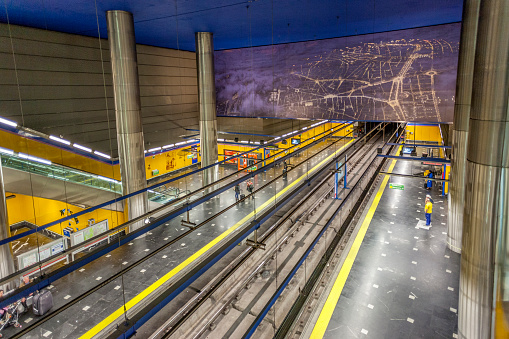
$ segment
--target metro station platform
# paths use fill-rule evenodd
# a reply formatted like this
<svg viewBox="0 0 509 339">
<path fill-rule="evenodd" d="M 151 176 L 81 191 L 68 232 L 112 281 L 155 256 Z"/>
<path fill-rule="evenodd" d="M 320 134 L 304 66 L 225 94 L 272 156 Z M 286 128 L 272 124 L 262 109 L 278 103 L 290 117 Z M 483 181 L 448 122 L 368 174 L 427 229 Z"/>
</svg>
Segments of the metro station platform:
<svg viewBox="0 0 509 339">
<path fill-rule="evenodd" d="M 457 338 L 457 319 L 460 263 L 460 255 L 449 250 L 446 245 L 447 219 L 447 199 L 434 187 L 430 192 L 423 188 L 423 179 L 384 176 L 368 204 L 350 240 L 350 249 L 345 250 L 343 256 L 344 263 L 333 272 L 333 278 L 322 296 L 305 332 L 302 337 L 321 338 Z M 411 174 L 426 169 L 417 162 L 396 160 L 393 173 Z M 426 194 L 430 194 L 434 200 L 432 218 L 432 226 L 429 230 L 418 226 L 425 220 L 424 205 Z M 389 183 L 404 184 L 404 190 L 391 189 Z"/>
<path fill-rule="evenodd" d="M 60 308 L 91 289 L 102 284 L 106 280 L 132 264 L 158 251 L 157 255 L 145 261 L 128 271 L 122 276 L 106 284 L 58 315 L 46 321 L 28 333 L 24 338 L 85 338 L 92 337 L 89 331 L 113 321 L 112 316 L 122 310 L 125 304 L 128 308 L 141 301 L 144 295 L 152 292 L 153 286 L 186 266 L 199 250 L 208 246 L 230 229 L 237 227 L 251 214 L 261 211 L 284 192 L 284 188 L 306 179 L 309 172 L 320 166 L 325 158 L 329 157 L 350 142 L 346 141 L 339 141 L 336 147 L 327 148 L 332 142 L 324 141 L 312 147 L 299 157 L 295 157 L 290 161 L 297 167 L 288 173 L 288 181 L 279 180 L 265 189 L 256 193 L 256 198 L 247 200 L 212 220 L 203 228 L 195 231 L 176 243 L 160 251 L 162 246 L 185 233 L 188 229 L 181 225 L 184 214 L 153 230 L 146 235 L 116 249 L 53 283 L 49 288 L 53 295 L 55 309 Z M 190 220 L 199 223 L 224 210 L 235 203 L 234 190 L 227 190 L 214 198 L 190 210 Z M 256 189 L 282 173 L 283 167 L 279 166 L 252 177 Z M 178 182 L 183 187 L 200 183 L 200 174 L 188 176 L 186 181 Z M 33 317 L 27 316 L 19 320 L 23 327 L 28 326 L 34 321 Z M 10 327 L 3 332 L 4 336 L 10 337 L 20 330 Z M 322 153 L 313 158 L 306 164 L 308 157 L 321 152 Z M 186 293 L 197 293 L 187 288 Z M 246 187 L 242 185 L 243 192 L 247 194 Z M 231 171 L 224 170 L 224 176 Z M 239 178 L 246 173 L 238 173 Z"/>
</svg>

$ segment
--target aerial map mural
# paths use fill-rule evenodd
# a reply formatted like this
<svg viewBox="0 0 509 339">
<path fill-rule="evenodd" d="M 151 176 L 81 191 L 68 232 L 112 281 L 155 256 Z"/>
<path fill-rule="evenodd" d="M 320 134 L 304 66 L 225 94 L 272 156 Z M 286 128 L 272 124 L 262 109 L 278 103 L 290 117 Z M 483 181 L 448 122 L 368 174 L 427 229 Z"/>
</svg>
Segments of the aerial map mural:
<svg viewBox="0 0 509 339">
<path fill-rule="evenodd" d="M 215 51 L 215 63 L 217 102 L 217 115 L 223 116 L 355 120 L 387 121 L 440 122 L 445 123 L 453 121 L 455 87 L 460 31 L 460 23 L 357 36 L 278 45 Z"/>
</svg>

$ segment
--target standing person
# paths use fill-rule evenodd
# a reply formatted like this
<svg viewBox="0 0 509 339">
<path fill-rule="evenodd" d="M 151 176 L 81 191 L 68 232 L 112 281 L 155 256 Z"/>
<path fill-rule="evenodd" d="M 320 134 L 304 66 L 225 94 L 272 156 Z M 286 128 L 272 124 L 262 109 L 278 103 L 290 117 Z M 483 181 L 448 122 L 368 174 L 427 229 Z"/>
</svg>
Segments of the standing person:
<svg viewBox="0 0 509 339">
<path fill-rule="evenodd" d="M 425 206 L 425 212 L 426 222 L 426 226 L 431 226 L 431 221 L 432 207 L 432 203 L 430 198 L 428 197 L 426 197 Z"/>
<path fill-rule="evenodd" d="M 248 180 L 246 187 L 249 193 L 249 194 L 253 194 L 252 193 L 254 189 L 254 185 L 252 181 L 250 180 Z M 254 196 L 253 197 L 254 199 Z"/>
<path fill-rule="evenodd" d="M 431 190 L 432 186 L 432 180 L 427 180 L 427 184 L 426 188 L 427 190 Z M 430 171 L 428 175 L 426 176 L 429 178 L 433 178 L 434 176 L 432 172 Z"/>
<path fill-rule="evenodd" d="M 238 201 L 240 197 L 240 188 L 239 184 L 236 184 L 234 188 L 235 196 L 235 201 Z"/>
<path fill-rule="evenodd" d="M 287 180 L 287 169 L 285 166 L 283 169 L 283 177 L 282 175 L 283 180 Z"/>
</svg>

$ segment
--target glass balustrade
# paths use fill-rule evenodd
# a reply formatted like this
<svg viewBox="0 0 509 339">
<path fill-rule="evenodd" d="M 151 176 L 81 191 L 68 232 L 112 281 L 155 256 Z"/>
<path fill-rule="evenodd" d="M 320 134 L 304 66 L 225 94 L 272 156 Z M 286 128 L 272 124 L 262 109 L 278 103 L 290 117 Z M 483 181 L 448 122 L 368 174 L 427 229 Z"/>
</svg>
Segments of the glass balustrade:
<svg viewBox="0 0 509 339">
<path fill-rule="evenodd" d="M 120 181 L 86 172 L 73 169 L 57 164 L 45 164 L 25 159 L 13 155 L 1 154 L 2 167 L 21 171 L 54 179 L 82 185 L 111 192 L 118 194 L 122 194 L 122 185 Z M 148 191 L 148 196 L 149 200 L 157 203 L 164 204 L 169 202 L 175 199 L 184 192 L 175 187 L 165 188 L 164 186 Z"/>
</svg>

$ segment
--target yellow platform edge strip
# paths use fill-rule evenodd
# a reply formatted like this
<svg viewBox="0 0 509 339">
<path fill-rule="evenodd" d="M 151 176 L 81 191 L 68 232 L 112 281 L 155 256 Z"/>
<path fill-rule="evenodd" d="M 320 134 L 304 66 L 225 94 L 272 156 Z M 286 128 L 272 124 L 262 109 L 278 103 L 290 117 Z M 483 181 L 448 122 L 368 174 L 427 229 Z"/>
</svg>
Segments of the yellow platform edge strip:
<svg viewBox="0 0 509 339">
<path fill-rule="evenodd" d="M 354 262 L 377 207 L 380 201 L 390 176 L 386 174 L 381 185 L 369 209 L 367 214 L 351 247 L 339 273 L 335 281 L 331 291 L 321 311 L 310 337 L 312 339 L 322 339 L 325 333 L 333 313 L 339 300 L 341 294 Z M 397 160 L 393 160 L 389 168 L 388 172 L 392 172 L 395 166 Z M 398 153 L 399 154 L 402 147 L 400 146 Z"/>
<path fill-rule="evenodd" d="M 249 220 L 255 213 L 259 213 L 278 198 L 285 193 L 295 185 L 305 179 L 325 163 L 342 151 L 347 146 L 354 141 L 354 138 L 330 155 L 304 174 L 267 201 L 257 208 L 234 225 L 188 258 L 144 290 L 128 302 L 125 304 L 126 312 L 145 298 L 187 266 L 204 254 L 211 248 Z M 124 307 L 122 306 L 80 337 L 80 339 L 90 339 L 98 334 L 118 318 L 124 314 Z"/>
</svg>

